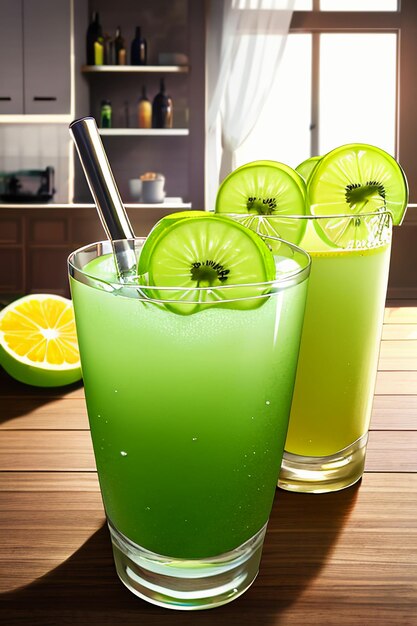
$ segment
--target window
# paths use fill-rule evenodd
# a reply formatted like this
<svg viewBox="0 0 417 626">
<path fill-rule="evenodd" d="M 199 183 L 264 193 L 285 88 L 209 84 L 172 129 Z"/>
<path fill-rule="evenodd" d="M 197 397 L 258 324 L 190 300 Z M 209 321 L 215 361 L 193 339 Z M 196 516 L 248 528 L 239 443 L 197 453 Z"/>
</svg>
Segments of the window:
<svg viewBox="0 0 417 626">
<path fill-rule="evenodd" d="M 404 22 L 396 0 L 296 0 L 293 18 L 284 54 L 264 108 L 252 132 L 236 152 L 236 165 L 260 158 L 269 158 L 284 162 L 294 167 L 312 154 L 322 154 L 339 145 L 352 142 L 362 142 L 377 145 L 398 157 L 400 143 L 398 133 L 399 94 L 397 88 L 398 80 L 399 32 Z"/>
<path fill-rule="evenodd" d="M 318 152 L 322 154 L 339 145 L 354 142 L 368 143 L 379 146 L 394 156 L 396 151 L 396 108 L 397 92 L 396 87 L 397 65 L 397 35 L 393 33 L 331 33 L 320 35 L 320 51 L 318 97 L 319 102 L 318 121 Z"/>
</svg>

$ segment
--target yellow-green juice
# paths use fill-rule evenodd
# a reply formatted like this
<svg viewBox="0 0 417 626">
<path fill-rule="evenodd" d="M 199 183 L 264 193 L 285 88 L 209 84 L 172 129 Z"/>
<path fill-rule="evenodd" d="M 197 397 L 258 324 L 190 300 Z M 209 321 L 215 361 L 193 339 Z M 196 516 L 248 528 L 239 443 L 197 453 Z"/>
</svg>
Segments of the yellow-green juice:
<svg viewBox="0 0 417 626">
<path fill-rule="evenodd" d="M 287 478 L 291 485 L 293 471 L 302 485 L 303 479 L 312 484 L 319 480 L 317 471 L 323 471 L 329 484 L 338 473 L 339 462 L 347 463 L 350 455 L 357 449 L 363 449 L 356 462 L 363 463 L 366 438 L 369 427 L 378 361 L 389 268 L 391 241 L 391 222 L 389 214 L 379 213 L 359 217 L 307 218 L 305 231 L 300 246 L 309 251 L 312 261 L 310 278 L 297 372 L 281 477 L 282 486 L 287 487 Z M 325 463 L 331 456 L 336 464 L 331 467 Z M 341 452 L 353 445 L 351 452 Z M 309 463 L 302 461 L 304 457 L 312 459 Z M 310 474 L 302 473 L 308 466 Z"/>
<path fill-rule="evenodd" d="M 335 249 L 322 243 L 319 251 L 310 251 L 312 265 L 294 394 L 287 438 L 285 448 L 286 452 L 304 457 L 325 457 L 333 455 L 354 443 L 368 431 L 376 376 L 387 284 L 390 253 L 390 242 L 367 249 Z M 306 237 L 305 246 L 309 250 L 309 241 Z"/>
</svg>

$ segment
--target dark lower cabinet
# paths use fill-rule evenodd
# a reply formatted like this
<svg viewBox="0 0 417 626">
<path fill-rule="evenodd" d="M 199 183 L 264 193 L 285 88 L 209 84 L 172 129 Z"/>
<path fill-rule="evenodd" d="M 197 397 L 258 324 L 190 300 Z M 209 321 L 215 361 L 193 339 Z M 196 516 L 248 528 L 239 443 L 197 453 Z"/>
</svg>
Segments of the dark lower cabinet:
<svg viewBox="0 0 417 626">
<path fill-rule="evenodd" d="M 69 254 L 76 249 L 93 242 L 107 238 L 93 206 L 82 208 L 37 208 L 33 207 L 15 208 L 0 208 L 0 294 L 15 296 L 31 293 L 53 293 L 69 297 L 69 290 L 67 271 L 67 259 Z M 129 215 L 136 236 L 145 236 L 156 221 L 173 209 L 132 210 Z"/>
<path fill-rule="evenodd" d="M 0 247 L 0 293 L 14 294 L 24 293 L 24 266 L 23 251 L 21 247 L 9 246 L 11 247 Z"/>
<path fill-rule="evenodd" d="M 17 295 L 29 293 L 53 293 L 69 297 L 69 290 L 67 274 L 67 258 L 71 251 L 93 240 L 103 239 L 104 232 L 93 209 L 48 209 L 21 208 L 17 209 L 0 209 L 0 294 Z"/>
</svg>

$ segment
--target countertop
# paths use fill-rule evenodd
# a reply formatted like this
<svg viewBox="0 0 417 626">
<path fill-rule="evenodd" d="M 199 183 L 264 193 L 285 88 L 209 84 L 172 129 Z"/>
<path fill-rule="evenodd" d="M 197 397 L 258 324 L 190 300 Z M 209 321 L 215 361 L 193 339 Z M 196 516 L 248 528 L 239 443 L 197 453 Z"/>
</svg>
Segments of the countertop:
<svg viewBox="0 0 417 626">
<path fill-rule="evenodd" d="M 40 204 L 34 203 L 18 203 L 14 204 L 6 203 L 0 203 L 0 209 L 25 209 L 29 210 L 50 209 L 96 209 L 95 204 L 91 203 L 51 203 Z M 182 201 L 182 198 L 176 197 L 167 197 L 163 203 L 127 203 L 123 205 L 128 209 L 154 209 L 167 208 L 179 210 L 186 210 L 192 208 L 191 203 Z"/>
<path fill-rule="evenodd" d="M 82 385 L 52 390 L 37 389 L 18 384 L 1 371 L 0 378 L 0 618 L 5 625 L 23 624 L 33 626 L 131 626 L 190 625 L 269 626 L 417 626 L 417 306 L 392 306 L 386 311 L 366 469 L 362 482 L 346 490 L 326 495 L 295 494 L 277 490 L 264 547 L 260 573 L 252 587 L 238 600 L 221 608 L 197 613 L 171 611 L 147 604 L 126 590 L 116 576 L 99 490 L 88 428 Z"/>
</svg>

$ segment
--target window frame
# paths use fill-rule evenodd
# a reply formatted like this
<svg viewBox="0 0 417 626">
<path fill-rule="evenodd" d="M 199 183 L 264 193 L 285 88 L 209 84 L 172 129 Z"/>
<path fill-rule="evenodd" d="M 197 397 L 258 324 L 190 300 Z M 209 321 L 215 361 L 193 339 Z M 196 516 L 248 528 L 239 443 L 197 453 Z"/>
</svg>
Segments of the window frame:
<svg viewBox="0 0 417 626">
<path fill-rule="evenodd" d="M 417 119 L 414 102 L 417 103 L 417 84 L 413 71 L 417 57 L 417 2 L 413 0 L 401 0 L 397 11 L 377 12 L 373 11 L 355 12 L 335 12 L 319 10 L 319 0 L 313 0 L 313 9 L 309 11 L 294 11 L 290 27 L 290 33 L 310 33 L 312 37 L 312 92 L 311 115 L 311 154 L 318 154 L 319 116 L 319 38 L 321 33 L 393 33 L 397 35 L 397 80 L 396 85 L 395 156 L 406 172 L 410 188 L 410 205 L 417 204 L 417 161 L 412 139 L 417 136 Z"/>
</svg>

